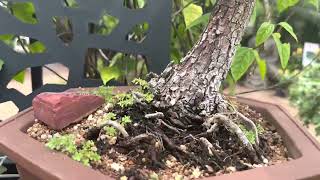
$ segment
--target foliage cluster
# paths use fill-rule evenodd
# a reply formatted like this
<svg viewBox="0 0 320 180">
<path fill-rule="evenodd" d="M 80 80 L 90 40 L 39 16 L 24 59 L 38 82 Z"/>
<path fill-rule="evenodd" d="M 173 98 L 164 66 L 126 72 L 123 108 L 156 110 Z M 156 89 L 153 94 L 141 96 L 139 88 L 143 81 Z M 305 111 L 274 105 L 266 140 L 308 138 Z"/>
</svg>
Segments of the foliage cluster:
<svg viewBox="0 0 320 180">
<path fill-rule="evenodd" d="M 320 72 L 320 64 L 315 62 L 312 67 L 306 70 L 300 75 L 295 83 L 291 85 L 289 89 L 290 99 L 294 104 L 298 106 L 299 110 L 299 114 L 306 124 L 312 124 L 316 125 L 316 131 L 319 136 L 320 134 Z"/>
<path fill-rule="evenodd" d="M 87 166 L 90 166 L 90 163 L 99 162 L 101 158 L 99 154 L 97 153 L 97 149 L 93 141 L 85 141 L 79 146 L 76 145 L 76 140 L 74 135 L 62 135 L 64 136 L 54 137 L 48 141 L 49 142 L 45 145 L 50 149 L 55 150 L 65 153 L 75 160 L 78 161 Z"/>
<path fill-rule="evenodd" d="M 286 67 L 290 53 L 290 44 L 281 42 L 287 37 L 288 33 L 281 33 L 285 38 L 281 37 L 279 33 L 283 29 L 287 30 L 297 41 L 297 37 L 287 22 L 290 17 L 290 12 L 299 13 L 295 8 L 305 8 L 304 11 L 309 11 L 313 13 L 314 17 L 318 17 L 319 4 L 319 0 L 307 0 L 303 1 L 299 0 L 257 0 L 254 12 L 251 18 L 245 38 L 256 36 L 250 29 L 259 29 L 257 34 L 256 43 L 257 47 L 252 49 L 247 47 L 247 42 L 243 41 L 237 52 L 229 78 L 230 82 L 235 82 L 240 79 L 251 66 L 258 64 L 262 78 L 263 80 L 267 71 L 265 61 L 259 57 L 259 50 L 263 42 L 271 35 L 276 42 L 281 62 L 282 68 Z M 209 21 L 211 11 L 217 0 L 205 0 L 201 1 L 195 0 L 173 0 L 171 35 L 171 60 L 177 64 L 182 58 L 195 43 L 203 29 Z M 116 52 L 111 52 L 100 49 L 91 52 L 96 58 L 93 64 L 88 63 L 85 65 L 96 67 L 91 70 L 96 72 L 94 73 L 87 72 L 90 76 L 99 75 L 105 84 L 114 79 L 126 83 L 130 83 L 136 77 L 145 77 L 147 72 L 146 57 L 139 55 L 133 55 Z M 25 23 L 34 24 L 38 22 L 34 5 L 30 2 L 15 2 L 1 1 L 1 8 L 4 8 L 19 20 Z M 119 20 L 108 13 L 104 12 L 97 24 L 90 24 L 90 33 L 97 33 L 103 35 L 107 35 L 118 26 Z M 149 27 L 148 23 L 142 23 L 134 27 L 128 36 L 128 40 L 135 40 L 140 42 L 146 38 Z M 58 32 L 72 34 L 69 19 L 62 19 L 58 17 L 52 17 Z M 32 43 L 20 43 L 24 44 L 28 53 L 43 53 L 46 49 L 45 45 L 38 41 L 33 39 Z M 124 6 L 131 9 L 145 8 L 147 0 L 124 0 Z M 11 34 L 0 35 L 0 40 L 12 47 L 19 36 Z M 79 6 L 76 0 L 66 0 L 65 5 L 71 8 L 75 8 Z M 20 82 L 24 82 L 24 70 L 16 75 L 14 79 Z M 0 59 L 0 69 L 6 65 Z M 280 25 L 276 31 L 275 24 Z M 284 21 L 282 17 L 288 17 Z M 297 33 L 302 35 L 302 32 Z"/>
</svg>

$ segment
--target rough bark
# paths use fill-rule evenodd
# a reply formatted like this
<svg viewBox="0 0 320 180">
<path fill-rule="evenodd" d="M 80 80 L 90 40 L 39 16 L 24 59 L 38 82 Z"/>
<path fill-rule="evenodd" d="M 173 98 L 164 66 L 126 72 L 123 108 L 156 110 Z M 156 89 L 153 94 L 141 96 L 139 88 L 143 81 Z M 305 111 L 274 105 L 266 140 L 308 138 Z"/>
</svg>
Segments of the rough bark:
<svg viewBox="0 0 320 180">
<path fill-rule="evenodd" d="M 220 86 L 223 81 L 226 77 L 231 65 L 232 58 L 235 52 L 236 47 L 240 42 L 247 23 L 249 21 L 254 5 L 255 0 L 218 0 L 213 10 L 210 21 L 201 36 L 199 40 L 195 45 L 182 60 L 180 64 L 169 64 L 162 74 L 158 77 L 151 79 L 150 83 L 155 91 L 162 107 L 171 107 L 178 106 L 193 112 L 199 112 L 204 111 L 211 114 L 217 112 L 220 108 L 224 101 L 222 96 L 219 92 Z"/>
</svg>

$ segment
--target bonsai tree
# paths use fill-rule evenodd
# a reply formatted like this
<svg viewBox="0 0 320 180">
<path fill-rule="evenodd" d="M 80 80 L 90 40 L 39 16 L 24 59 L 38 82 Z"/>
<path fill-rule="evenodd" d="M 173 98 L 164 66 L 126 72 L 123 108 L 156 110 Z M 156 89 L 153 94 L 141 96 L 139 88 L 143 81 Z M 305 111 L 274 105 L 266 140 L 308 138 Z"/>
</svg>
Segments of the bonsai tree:
<svg viewBox="0 0 320 180">
<path fill-rule="evenodd" d="M 184 127 L 192 125 L 203 125 L 212 132 L 220 124 L 227 127 L 231 132 L 236 134 L 241 142 L 254 157 L 255 154 L 252 145 L 237 124 L 230 117 L 236 115 L 238 120 L 250 125 L 251 128 L 257 136 L 257 129 L 253 122 L 237 111 L 219 91 L 222 83 L 225 79 L 230 69 L 233 57 L 237 46 L 240 42 L 246 26 L 251 16 L 254 6 L 255 0 L 218 0 L 212 11 L 210 20 L 200 39 L 184 58 L 182 59 L 180 64 L 169 64 L 160 76 L 153 77 L 149 82 L 155 97 L 153 104 L 160 112 L 166 111 L 169 116 L 167 119 L 171 120 L 171 123 Z M 209 147 L 211 143 L 204 138 L 202 140 L 206 142 Z"/>
</svg>

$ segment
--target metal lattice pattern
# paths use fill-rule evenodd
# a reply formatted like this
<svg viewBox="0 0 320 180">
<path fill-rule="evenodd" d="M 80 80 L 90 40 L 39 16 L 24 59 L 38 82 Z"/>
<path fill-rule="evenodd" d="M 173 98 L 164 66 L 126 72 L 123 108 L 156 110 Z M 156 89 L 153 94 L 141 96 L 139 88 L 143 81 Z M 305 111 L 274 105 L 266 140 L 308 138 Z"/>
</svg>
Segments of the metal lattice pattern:
<svg viewBox="0 0 320 180">
<path fill-rule="evenodd" d="M 169 63 L 169 48 L 170 26 L 171 0 L 147 0 L 147 6 L 141 9 L 129 9 L 123 6 L 123 0 L 77 0 L 78 8 L 70 8 L 65 6 L 63 0 L 27 0 L 33 3 L 36 10 L 36 16 L 39 22 L 35 24 L 23 23 L 2 8 L 0 8 L 0 34 L 13 34 L 37 39 L 45 45 L 47 49 L 45 53 L 37 54 L 19 54 L 14 51 L 3 43 L 0 43 L 0 58 L 4 60 L 5 64 L 0 74 L 0 102 L 13 101 L 21 110 L 29 106 L 33 97 L 37 94 L 44 91 L 62 91 L 72 87 L 87 86 L 96 86 L 102 82 L 89 80 L 84 77 L 84 70 L 85 54 L 88 48 L 99 48 L 108 49 L 125 53 L 136 54 L 141 54 L 150 59 L 149 69 L 154 72 L 159 72 Z M 35 91 L 31 95 L 26 96 L 14 89 L 7 89 L 6 87 L 14 75 L 25 68 L 41 66 L 53 63 L 61 63 L 69 68 L 69 77 L 67 85 L 45 85 Z M 89 34 L 88 24 L 92 22 L 98 22 L 103 11 L 119 19 L 119 25 L 107 36 L 103 36 L 96 34 Z M 67 17 L 72 21 L 73 37 L 72 42 L 66 46 L 56 35 L 56 31 L 51 17 Z M 135 25 L 148 22 L 150 28 L 146 39 L 141 43 L 132 42 L 125 39 L 128 33 Z M 15 2 L 27 2 L 22 0 L 16 0 Z"/>
</svg>

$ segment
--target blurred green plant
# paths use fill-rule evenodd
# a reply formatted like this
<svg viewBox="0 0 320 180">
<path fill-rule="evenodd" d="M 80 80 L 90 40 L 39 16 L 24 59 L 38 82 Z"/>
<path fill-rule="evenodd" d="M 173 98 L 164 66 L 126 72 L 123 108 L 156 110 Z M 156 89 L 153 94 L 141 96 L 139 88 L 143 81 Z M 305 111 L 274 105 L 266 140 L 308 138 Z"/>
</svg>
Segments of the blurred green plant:
<svg viewBox="0 0 320 180">
<path fill-rule="evenodd" d="M 311 68 L 304 71 L 290 87 L 289 90 L 290 99 L 299 109 L 299 113 L 303 121 L 307 124 L 312 124 L 316 125 L 316 129 L 317 135 L 320 135 L 320 72 L 320 62 L 312 64 Z"/>
</svg>

